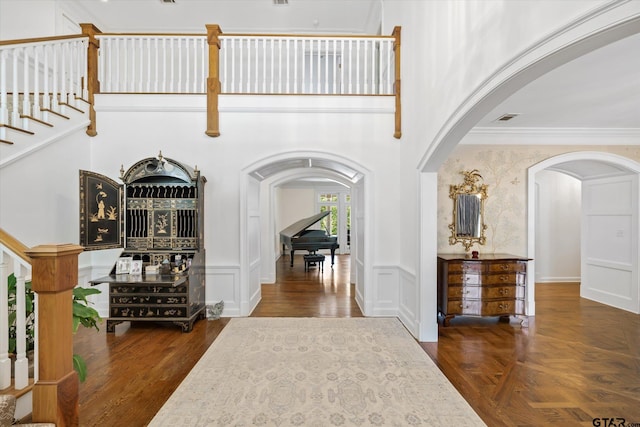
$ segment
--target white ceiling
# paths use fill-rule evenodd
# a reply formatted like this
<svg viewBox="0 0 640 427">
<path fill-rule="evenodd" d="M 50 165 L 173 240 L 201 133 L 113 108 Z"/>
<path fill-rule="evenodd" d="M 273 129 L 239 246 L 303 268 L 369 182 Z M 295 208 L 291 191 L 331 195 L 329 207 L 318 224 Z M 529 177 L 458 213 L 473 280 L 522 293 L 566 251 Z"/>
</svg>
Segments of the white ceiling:
<svg viewBox="0 0 640 427">
<path fill-rule="evenodd" d="M 477 127 L 532 128 L 588 128 L 611 129 L 640 129 L 640 33 L 613 43 L 574 60 L 542 76 L 519 91 L 490 112 L 478 123 Z M 495 121 L 501 116 L 510 113 L 521 114 L 508 122 Z"/>
<path fill-rule="evenodd" d="M 94 24 L 103 32 L 151 32 L 206 33 L 206 24 L 219 24 L 223 32 L 232 33 L 297 33 L 374 34 L 379 31 L 381 19 L 381 4 L 379 0 L 289 0 L 287 5 L 276 5 L 274 0 L 177 0 L 173 3 L 157 0 L 59 0 L 75 14 L 74 19 L 84 19 Z"/>
</svg>

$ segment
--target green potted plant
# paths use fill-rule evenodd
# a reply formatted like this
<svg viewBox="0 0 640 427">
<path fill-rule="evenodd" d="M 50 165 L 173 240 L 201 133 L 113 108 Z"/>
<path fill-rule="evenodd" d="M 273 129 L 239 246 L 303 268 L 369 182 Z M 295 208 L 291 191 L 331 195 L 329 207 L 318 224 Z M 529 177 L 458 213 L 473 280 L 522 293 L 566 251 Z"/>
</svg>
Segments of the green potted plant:
<svg viewBox="0 0 640 427">
<path fill-rule="evenodd" d="M 73 333 L 76 333 L 80 325 L 89 328 L 94 328 L 99 331 L 98 324 L 102 320 L 98 312 L 93 308 L 89 306 L 88 296 L 102 293 L 98 288 L 90 288 L 76 287 L 73 291 L 73 300 L 72 304 L 73 316 Z M 15 354 L 17 341 L 16 330 L 16 306 L 17 280 L 13 272 L 8 278 L 9 343 L 9 354 Z M 27 345 L 27 353 L 32 355 L 34 348 L 35 327 L 34 298 L 34 294 L 30 281 L 25 282 L 25 306 Z M 85 360 L 79 355 L 73 354 L 73 365 L 82 383 L 86 378 L 87 371 Z"/>
<path fill-rule="evenodd" d="M 73 289 L 73 333 L 76 333 L 80 325 L 89 328 L 94 328 L 99 331 L 98 324 L 102 319 L 97 311 L 93 308 L 89 306 L 88 296 L 101 293 L 100 289 L 94 288 L 89 288 L 77 287 Z M 84 382 L 86 378 L 87 372 L 86 364 L 83 358 L 77 354 L 73 354 L 73 364 L 74 368 L 78 374 L 80 382 Z"/>
</svg>

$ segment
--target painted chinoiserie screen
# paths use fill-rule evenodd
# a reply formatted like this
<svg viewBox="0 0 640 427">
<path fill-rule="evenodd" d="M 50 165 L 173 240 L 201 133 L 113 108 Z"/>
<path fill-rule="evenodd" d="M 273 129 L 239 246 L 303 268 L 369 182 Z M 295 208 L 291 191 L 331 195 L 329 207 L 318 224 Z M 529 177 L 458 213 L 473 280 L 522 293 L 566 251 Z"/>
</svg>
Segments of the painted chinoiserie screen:
<svg viewBox="0 0 640 427">
<path fill-rule="evenodd" d="M 108 283 L 110 315 L 107 321 L 107 331 L 113 332 L 116 325 L 124 321 L 168 321 L 182 326 L 184 331 L 190 331 L 196 319 L 204 316 L 205 255 L 203 221 L 204 203 L 203 190 L 206 180 L 197 170 L 160 155 L 137 161 L 128 171 L 121 170 L 121 185 L 109 178 L 89 171 L 80 171 L 80 240 L 85 249 L 92 250 L 120 247 L 124 249 L 108 276 L 91 281 L 92 284 Z"/>
</svg>

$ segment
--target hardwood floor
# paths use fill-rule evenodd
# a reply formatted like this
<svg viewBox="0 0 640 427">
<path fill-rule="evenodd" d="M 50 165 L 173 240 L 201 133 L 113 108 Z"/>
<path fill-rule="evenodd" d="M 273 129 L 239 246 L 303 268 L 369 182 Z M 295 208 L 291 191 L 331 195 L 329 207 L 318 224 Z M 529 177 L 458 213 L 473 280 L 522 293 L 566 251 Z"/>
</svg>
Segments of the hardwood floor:
<svg viewBox="0 0 640 427">
<path fill-rule="evenodd" d="M 592 418 L 625 418 L 627 424 L 640 421 L 640 316 L 581 299 L 576 284 L 536 285 L 538 314 L 527 329 L 515 324 L 499 323 L 492 319 L 453 318 L 450 326 L 440 329 L 440 342 L 420 344 L 489 426 L 595 425 Z M 213 321 L 197 321 L 191 333 L 182 333 L 179 327 L 140 323 L 118 325 L 114 334 L 106 334 L 104 324 L 99 332 L 81 329 L 75 337 L 74 351 L 86 359 L 89 371 L 88 380 L 80 385 L 80 426 L 143 426 L 147 424 L 228 322 L 228 317 Z M 262 300 L 251 316 L 362 317 L 355 302 L 353 286 L 349 284 L 348 256 L 340 256 L 333 271 L 326 260 L 323 274 L 314 269 L 305 273 L 302 258 L 297 259 L 292 270 L 284 259 L 277 263 L 278 283 L 262 286 Z"/>
</svg>

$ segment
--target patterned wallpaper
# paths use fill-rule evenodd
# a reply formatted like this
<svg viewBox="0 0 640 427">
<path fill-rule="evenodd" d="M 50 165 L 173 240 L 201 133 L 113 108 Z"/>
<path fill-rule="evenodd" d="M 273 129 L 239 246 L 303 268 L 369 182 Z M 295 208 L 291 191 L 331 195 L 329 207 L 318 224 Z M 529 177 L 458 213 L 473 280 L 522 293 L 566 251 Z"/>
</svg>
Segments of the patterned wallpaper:
<svg viewBox="0 0 640 427">
<path fill-rule="evenodd" d="M 452 221 L 453 201 L 449 197 L 449 185 L 463 183 L 461 171 L 477 169 L 484 179 L 484 183 L 488 185 L 488 197 L 485 203 L 486 244 L 482 246 L 475 245 L 470 249 L 488 253 L 510 253 L 525 256 L 527 248 L 526 234 L 527 226 L 527 178 L 528 168 L 547 159 L 564 153 L 584 151 L 600 151 L 623 156 L 636 161 L 640 161 L 640 146 L 576 146 L 532 145 L 525 146 L 493 145 L 458 145 L 449 158 L 439 169 L 438 178 L 438 251 L 446 253 L 465 253 L 464 248 L 460 243 L 450 247 L 448 240 L 450 233 L 448 226 Z"/>
</svg>

